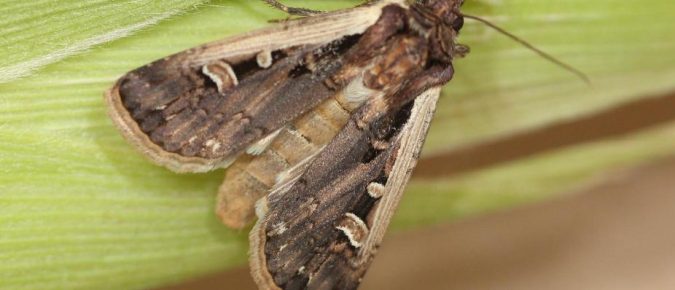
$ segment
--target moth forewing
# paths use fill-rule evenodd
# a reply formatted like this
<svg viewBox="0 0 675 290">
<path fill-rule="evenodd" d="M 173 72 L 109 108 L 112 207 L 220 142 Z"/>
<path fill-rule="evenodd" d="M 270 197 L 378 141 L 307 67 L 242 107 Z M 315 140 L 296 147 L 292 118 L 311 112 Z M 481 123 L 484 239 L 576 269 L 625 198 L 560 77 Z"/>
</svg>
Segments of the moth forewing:
<svg viewBox="0 0 675 290">
<path fill-rule="evenodd" d="M 428 131 L 430 123 L 433 117 L 440 94 L 441 88 L 436 87 L 428 90 L 416 98 L 409 120 L 402 131 L 399 142 L 400 147 L 390 174 L 384 187 L 384 192 L 373 212 L 369 234 L 365 240 L 359 254 L 360 258 L 356 264 L 363 264 L 373 257 L 372 256 L 382 240 L 390 222 L 400 201 L 406 185 L 412 175 L 413 169 L 416 165 Z"/>
<path fill-rule="evenodd" d="M 361 209 L 344 207 L 344 211 L 338 211 L 328 215 L 335 220 L 312 221 L 315 226 L 302 231 L 302 236 L 317 236 L 344 235 L 341 239 L 347 238 L 343 243 L 330 241 L 331 246 L 324 249 L 327 245 L 317 244 L 298 247 L 293 240 L 270 252 L 267 242 L 270 237 L 281 235 L 286 231 L 294 231 L 293 225 L 277 218 L 284 215 L 279 213 L 287 204 L 284 200 L 302 197 L 290 192 L 288 186 L 259 201 L 257 205 L 259 219 L 250 234 L 251 247 L 250 262 L 252 275 L 261 289 L 328 289 L 353 289 L 359 284 L 375 253 L 397 206 L 419 155 L 439 96 L 440 88 L 436 87 L 428 90 L 416 98 L 407 121 L 389 145 L 391 150 L 385 163 L 394 162 L 389 169 L 383 164 L 375 170 L 389 171 L 382 195 L 375 198 L 375 203 L 368 213 L 360 213 L 366 218 L 360 218 L 349 211 Z M 270 271 L 268 259 L 276 259 L 278 254 L 284 257 L 293 257 L 287 268 L 291 268 L 298 265 L 290 265 L 296 257 L 308 256 L 307 264 L 293 269 L 283 269 L 280 271 L 297 271 L 297 278 L 280 278 Z M 328 267 L 312 265 L 313 261 L 333 261 L 325 256 L 339 256 L 333 260 L 346 262 Z M 356 225 L 353 229 L 343 226 L 341 222 L 345 217 Z M 303 212 L 310 208 L 306 203 L 296 210 Z M 293 253 L 289 256 L 284 251 L 299 250 L 305 253 Z M 279 285 L 276 280 L 286 281 L 284 285 Z M 321 223 L 337 226 L 320 226 Z M 344 250 L 351 246 L 355 251 Z M 354 199 L 360 198 L 355 193 Z M 307 283 L 303 286 L 296 283 Z"/>
<path fill-rule="evenodd" d="M 201 68 L 216 62 L 225 62 L 231 66 L 253 59 L 264 69 L 270 66 L 267 61 L 261 62 L 268 54 L 291 47 L 311 45 L 322 45 L 349 35 L 357 35 L 362 33 L 376 21 L 381 14 L 382 6 L 391 3 L 401 3 L 405 1 L 388 0 L 365 6 L 323 14 L 319 17 L 311 17 L 281 22 L 271 27 L 213 42 L 181 52 L 149 64 L 123 76 L 104 94 L 110 118 L 125 138 L 153 162 L 176 172 L 203 172 L 218 168 L 227 167 L 234 159 L 236 155 L 213 158 L 190 156 L 166 149 L 151 140 L 149 134 L 133 116 L 134 112 L 125 105 L 124 97 L 120 92 L 120 87 L 127 77 L 139 70 L 168 70 L 192 67 Z M 199 69 L 208 75 L 208 71 Z M 157 105 L 158 110 L 163 105 Z"/>
</svg>

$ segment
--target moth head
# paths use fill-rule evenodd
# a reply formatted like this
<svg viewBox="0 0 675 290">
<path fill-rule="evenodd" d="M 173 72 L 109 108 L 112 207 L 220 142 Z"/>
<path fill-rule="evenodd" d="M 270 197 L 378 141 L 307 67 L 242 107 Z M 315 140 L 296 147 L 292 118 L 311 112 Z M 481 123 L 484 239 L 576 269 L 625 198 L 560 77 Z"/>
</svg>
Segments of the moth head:
<svg viewBox="0 0 675 290">
<path fill-rule="evenodd" d="M 436 57 L 445 60 L 451 60 L 456 57 L 462 57 L 469 52 L 469 47 L 455 42 L 456 38 L 464 24 L 464 17 L 459 8 L 463 5 L 464 0 L 419 0 L 414 3 L 413 7 L 424 20 L 422 21 L 428 24 L 433 23 L 434 31 L 431 33 L 432 37 L 432 41 L 439 44 L 439 46 L 434 53 Z"/>
<path fill-rule="evenodd" d="M 419 7 L 423 7 L 430 15 L 432 17 L 441 22 L 445 25 L 452 28 L 453 30 L 458 31 L 463 27 L 464 19 L 459 11 L 465 0 L 419 0 L 415 2 Z"/>
</svg>

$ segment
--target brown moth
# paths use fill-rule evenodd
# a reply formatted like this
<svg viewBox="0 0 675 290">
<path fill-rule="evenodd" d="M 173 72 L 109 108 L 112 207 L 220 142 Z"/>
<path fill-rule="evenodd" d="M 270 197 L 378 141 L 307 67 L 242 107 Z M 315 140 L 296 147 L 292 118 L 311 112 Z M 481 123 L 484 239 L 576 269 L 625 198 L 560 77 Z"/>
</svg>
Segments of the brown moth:
<svg viewBox="0 0 675 290">
<path fill-rule="evenodd" d="M 452 60 L 468 52 L 468 48 L 454 42 L 464 22 L 459 9 L 464 0 L 392 0 L 372 1 L 351 9 L 326 13 L 284 6 L 276 1 L 266 0 L 269 4 L 293 14 L 313 16 L 281 22 L 269 28 L 192 48 L 145 65 L 122 76 L 106 94 L 110 116 L 125 138 L 153 161 L 176 172 L 200 172 L 229 167 L 219 191 L 216 211 L 224 223 L 233 228 L 243 228 L 258 216 L 258 221 L 250 233 L 252 274 L 260 289 L 353 289 L 357 288 L 381 241 L 418 157 L 443 84 L 447 83 L 453 76 Z"/>
</svg>

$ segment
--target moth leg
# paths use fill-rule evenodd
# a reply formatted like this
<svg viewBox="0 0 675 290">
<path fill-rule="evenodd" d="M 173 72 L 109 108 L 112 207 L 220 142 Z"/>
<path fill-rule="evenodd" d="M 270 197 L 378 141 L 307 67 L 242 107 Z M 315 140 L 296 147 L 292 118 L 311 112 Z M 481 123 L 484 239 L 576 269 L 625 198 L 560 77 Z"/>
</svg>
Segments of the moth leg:
<svg viewBox="0 0 675 290">
<path fill-rule="evenodd" d="M 383 0 L 364 0 L 363 3 L 358 5 L 359 6 L 366 6 L 374 4 Z"/>
<path fill-rule="evenodd" d="M 324 13 L 323 11 L 314 10 L 303 8 L 293 7 L 289 7 L 283 4 L 276 0 L 262 0 L 271 6 L 275 8 L 285 12 L 290 15 L 295 16 L 312 16 Z"/>
</svg>

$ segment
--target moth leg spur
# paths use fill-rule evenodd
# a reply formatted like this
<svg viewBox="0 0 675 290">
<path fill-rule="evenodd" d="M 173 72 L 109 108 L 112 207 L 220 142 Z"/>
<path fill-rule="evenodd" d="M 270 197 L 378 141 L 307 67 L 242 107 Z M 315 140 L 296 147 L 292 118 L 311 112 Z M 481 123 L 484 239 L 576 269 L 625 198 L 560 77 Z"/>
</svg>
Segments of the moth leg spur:
<svg viewBox="0 0 675 290">
<path fill-rule="evenodd" d="M 323 11 L 313 10 L 304 8 L 290 7 L 287 6 L 283 4 L 276 0 L 262 0 L 266 3 L 275 8 L 285 12 L 290 15 L 297 16 L 312 16 L 324 13 Z"/>
<path fill-rule="evenodd" d="M 293 16 L 312 16 L 319 15 L 325 13 L 324 11 L 314 10 L 305 8 L 295 7 L 289 7 L 283 4 L 276 0 L 262 0 L 266 3 L 273 7 Z M 364 6 L 371 5 L 382 0 L 366 0 L 358 6 Z"/>
</svg>

